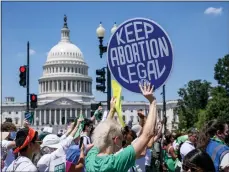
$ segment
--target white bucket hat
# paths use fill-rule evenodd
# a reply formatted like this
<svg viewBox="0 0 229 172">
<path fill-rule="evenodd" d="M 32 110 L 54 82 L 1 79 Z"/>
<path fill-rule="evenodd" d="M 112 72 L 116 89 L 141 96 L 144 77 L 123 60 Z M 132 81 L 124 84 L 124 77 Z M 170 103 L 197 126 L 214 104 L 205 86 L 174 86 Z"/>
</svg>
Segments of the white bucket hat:
<svg viewBox="0 0 229 172">
<path fill-rule="evenodd" d="M 57 149 L 61 147 L 60 140 L 60 139 L 57 135 L 53 134 L 47 134 L 49 135 L 45 136 L 42 142 L 41 147 L 42 148 L 44 147 L 55 148 Z"/>
<path fill-rule="evenodd" d="M 139 125 L 134 125 L 131 129 L 136 133 L 137 137 L 139 137 L 142 127 Z"/>
</svg>

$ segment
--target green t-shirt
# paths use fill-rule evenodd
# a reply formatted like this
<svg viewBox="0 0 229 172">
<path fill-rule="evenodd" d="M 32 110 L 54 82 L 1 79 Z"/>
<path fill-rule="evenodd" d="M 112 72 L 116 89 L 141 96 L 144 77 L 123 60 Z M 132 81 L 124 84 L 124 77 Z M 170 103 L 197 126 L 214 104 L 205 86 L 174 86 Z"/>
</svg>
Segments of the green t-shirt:
<svg viewBox="0 0 229 172">
<path fill-rule="evenodd" d="M 98 152 L 99 154 L 99 149 L 95 147 L 92 148 L 88 153 L 86 159 L 86 171 L 89 172 L 126 172 L 132 167 L 135 165 L 135 160 L 136 154 L 134 149 L 132 145 L 130 145 L 117 154 L 106 155 L 102 156 L 97 156 Z"/>
</svg>

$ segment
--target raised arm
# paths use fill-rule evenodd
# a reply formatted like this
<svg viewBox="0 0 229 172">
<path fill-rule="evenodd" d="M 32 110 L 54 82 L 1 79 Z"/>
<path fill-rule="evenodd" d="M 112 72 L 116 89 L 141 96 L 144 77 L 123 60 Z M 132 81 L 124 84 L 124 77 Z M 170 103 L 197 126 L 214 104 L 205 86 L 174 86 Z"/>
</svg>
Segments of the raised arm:
<svg viewBox="0 0 229 172">
<path fill-rule="evenodd" d="M 157 134 L 154 138 L 154 142 L 158 141 L 158 140 L 162 135 L 162 131 L 164 123 L 165 122 L 159 122 Z"/>
<path fill-rule="evenodd" d="M 150 104 L 149 109 L 149 113 L 141 135 L 137 141 L 133 144 L 134 150 L 135 148 L 136 158 L 137 158 L 140 156 L 144 149 L 147 145 L 150 140 L 154 135 L 156 122 L 157 115 L 156 114 L 156 101 L 154 97 L 153 96 L 153 87 L 152 89 L 150 85 L 146 85 L 146 83 L 143 88 L 140 84 L 140 88 L 142 92 L 142 93 L 148 100 Z"/>
<path fill-rule="evenodd" d="M 139 124 L 142 126 L 140 127 L 144 127 L 146 120 L 147 119 L 145 115 L 142 111 L 143 110 L 139 110 L 138 113 L 138 115 L 140 119 Z"/>
<path fill-rule="evenodd" d="M 115 107 L 116 99 L 114 97 L 111 99 L 110 106 L 111 107 L 107 118 L 108 119 L 112 119 L 113 118 L 116 111 Z"/>
<path fill-rule="evenodd" d="M 162 126 L 163 128 L 162 123 L 159 122 L 157 134 L 156 135 L 152 137 L 147 145 L 147 146 L 149 149 L 152 148 L 153 144 L 157 141 L 159 141 L 157 140 L 161 137 L 162 131 Z"/>
</svg>

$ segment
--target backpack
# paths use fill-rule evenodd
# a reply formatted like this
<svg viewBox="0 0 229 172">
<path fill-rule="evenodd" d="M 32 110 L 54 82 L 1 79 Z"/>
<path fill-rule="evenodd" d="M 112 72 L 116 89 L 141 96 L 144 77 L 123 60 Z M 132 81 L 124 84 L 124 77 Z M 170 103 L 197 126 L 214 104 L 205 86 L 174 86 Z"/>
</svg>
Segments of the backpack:
<svg viewBox="0 0 229 172">
<path fill-rule="evenodd" d="M 177 158 L 178 158 L 181 163 L 182 161 L 182 159 L 180 151 L 181 147 L 182 146 L 184 142 L 181 142 L 178 147 L 177 152 Z"/>
<path fill-rule="evenodd" d="M 79 144 L 79 147 L 80 149 L 83 143 L 84 138 L 88 139 L 87 140 L 87 144 L 91 144 L 89 143 L 91 142 L 89 137 L 89 140 L 87 136 L 81 136 Z"/>
</svg>

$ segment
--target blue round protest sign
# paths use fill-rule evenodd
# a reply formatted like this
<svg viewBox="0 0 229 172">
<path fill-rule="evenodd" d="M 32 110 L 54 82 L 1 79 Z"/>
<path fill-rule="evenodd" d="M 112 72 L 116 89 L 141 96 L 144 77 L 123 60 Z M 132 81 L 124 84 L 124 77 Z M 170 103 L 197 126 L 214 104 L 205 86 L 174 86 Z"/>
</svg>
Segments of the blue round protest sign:
<svg viewBox="0 0 229 172">
<path fill-rule="evenodd" d="M 172 44 L 167 34 L 162 27 L 153 21 L 149 19 L 141 18 L 135 18 L 126 21 L 120 25 L 112 36 L 109 42 L 107 51 L 108 59 L 108 65 L 111 72 L 115 79 L 125 88 L 130 91 L 137 93 L 141 93 L 139 86 L 139 82 L 149 82 L 153 85 L 155 90 L 162 86 L 165 82 L 169 76 L 172 69 L 173 63 L 173 53 Z"/>
</svg>

